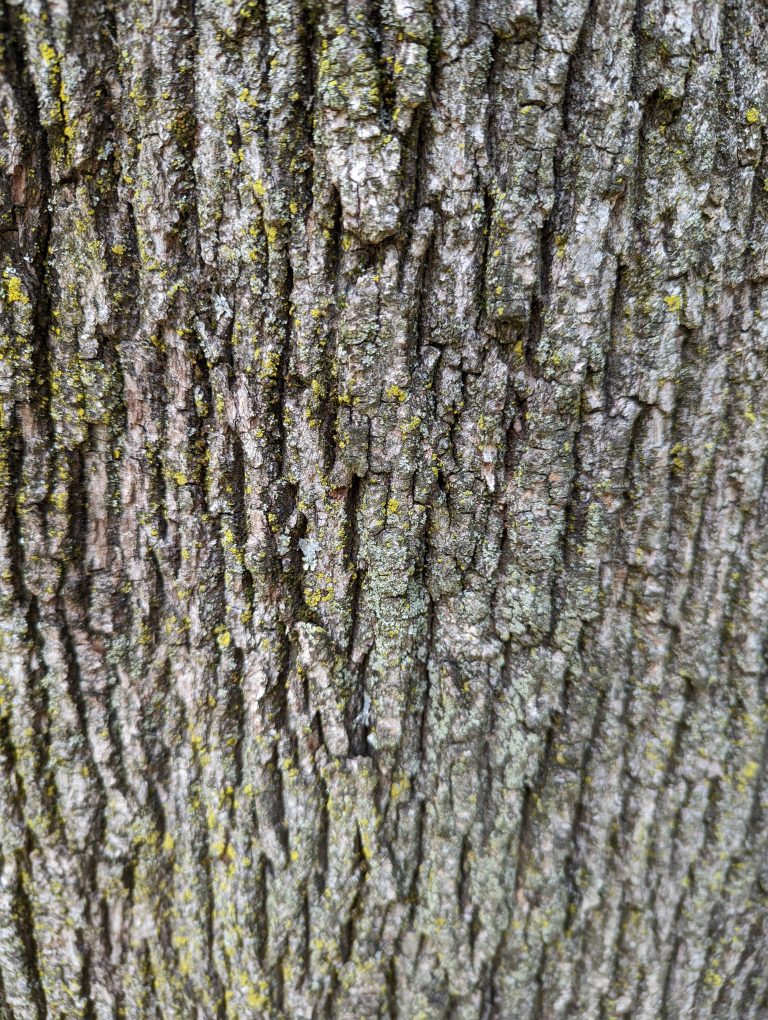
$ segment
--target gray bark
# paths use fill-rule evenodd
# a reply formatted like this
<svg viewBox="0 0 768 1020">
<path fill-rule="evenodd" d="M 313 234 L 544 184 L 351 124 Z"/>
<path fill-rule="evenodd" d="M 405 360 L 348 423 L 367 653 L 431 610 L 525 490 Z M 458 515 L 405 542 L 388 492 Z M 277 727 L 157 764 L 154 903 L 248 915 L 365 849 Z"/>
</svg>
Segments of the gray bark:
<svg viewBox="0 0 768 1020">
<path fill-rule="evenodd" d="M 768 9 L 756 0 L 2 0 L 0 28 L 0 1014 L 2 1020 L 200 1018 L 764 1020 L 768 1014 L 767 613 L 768 293 Z"/>
</svg>

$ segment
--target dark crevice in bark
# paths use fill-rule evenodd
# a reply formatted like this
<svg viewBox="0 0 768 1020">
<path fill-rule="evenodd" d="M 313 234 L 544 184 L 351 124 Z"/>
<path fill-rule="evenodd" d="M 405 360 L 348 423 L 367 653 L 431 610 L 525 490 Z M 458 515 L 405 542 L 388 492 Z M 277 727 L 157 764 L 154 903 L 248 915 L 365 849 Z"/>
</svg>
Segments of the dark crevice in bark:
<svg viewBox="0 0 768 1020">
<path fill-rule="evenodd" d="M 344 715 L 349 747 L 348 754 L 350 758 L 361 757 L 373 757 L 373 752 L 369 742 L 369 737 L 372 727 L 372 722 L 370 708 L 370 698 L 366 689 L 366 681 L 370 651 L 364 655 L 355 673 L 356 687 L 347 701 Z"/>
<path fill-rule="evenodd" d="M 485 89 L 488 98 L 486 115 L 484 127 L 484 143 L 489 165 L 495 167 L 500 164 L 497 139 L 496 109 L 499 85 L 499 75 L 502 70 L 507 47 L 499 34 L 494 33 L 491 39 L 489 50 L 489 58 Z M 504 190 L 507 186 L 507 180 L 502 163 L 498 180 L 499 186 Z M 488 213 L 488 188 L 484 189 L 486 197 L 486 216 Z M 491 221 L 487 218 L 486 223 Z"/>
<path fill-rule="evenodd" d="M 246 705 L 243 692 L 244 668 L 244 657 L 242 649 L 235 647 L 234 652 L 235 670 L 232 676 L 226 708 L 227 717 L 231 720 L 230 728 L 234 730 L 235 736 L 235 744 L 232 752 L 233 774 L 233 788 L 238 789 L 242 786 L 244 769 L 244 753 L 247 721 L 246 714 Z M 234 801 L 231 806 L 230 815 L 235 816 Z"/>
<path fill-rule="evenodd" d="M 304 83 L 306 87 L 306 92 L 303 96 L 306 123 L 314 126 L 317 83 L 317 65 L 315 57 L 317 50 L 318 27 L 319 11 L 313 0 L 301 0 L 301 22 L 298 30 L 302 51 L 304 67 Z M 310 141 L 313 136 L 313 130 L 311 130 Z"/>
<path fill-rule="evenodd" d="M 254 936 L 256 947 L 256 956 L 262 966 L 266 966 L 269 944 L 270 931 L 269 926 L 268 895 L 267 882 L 274 877 L 274 868 L 266 856 L 262 854 L 255 866 L 254 891 L 254 917 L 255 921 Z"/>
<path fill-rule="evenodd" d="M 426 637 L 426 654 L 423 668 L 422 701 L 420 709 L 418 748 L 419 758 L 421 763 L 425 762 L 429 732 L 428 725 L 432 694 L 432 679 L 430 671 L 432 655 L 435 644 L 436 605 L 430 594 L 427 614 Z"/>
<path fill-rule="evenodd" d="M 386 991 L 387 1015 L 390 1020 L 399 1020 L 400 1015 L 398 1007 L 398 997 L 397 968 L 394 956 L 388 963 L 386 974 Z"/>
<path fill-rule="evenodd" d="M 387 27 L 382 18 L 383 11 L 379 0 L 365 0 L 364 8 L 368 42 L 374 65 L 378 73 L 379 113 L 379 121 L 384 130 L 391 130 L 393 126 L 393 113 L 395 101 L 395 85 L 392 67 L 392 59 L 389 51 Z"/>
<path fill-rule="evenodd" d="M 547 640 L 554 644 L 558 623 L 565 608 L 567 596 L 569 573 L 573 560 L 573 551 L 581 546 L 586 525 L 586 518 L 589 507 L 589 496 L 582 493 L 584 474 L 583 456 L 580 447 L 585 440 L 585 430 L 588 438 L 589 430 L 585 429 L 586 411 L 583 393 L 579 397 L 579 414 L 571 441 L 573 450 L 571 478 L 562 513 L 562 524 L 559 536 L 559 561 L 553 570 L 550 595 L 550 617 L 547 635 Z"/>
<path fill-rule="evenodd" d="M 518 814 L 519 820 L 517 839 L 517 847 L 515 871 L 515 900 L 525 886 L 525 877 L 531 851 L 530 841 L 531 837 L 533 813 L 535 809 L 535 788 L 536 784 L 524 782 L 520 791 L 520 805 Z"/>
<path fill-rule="evenodd" d="M 570 182 L 570 165 L 578 120 L 573 114 L 580 101 L 580 75 L 587 73 L 589 65 L 586 55 L 586 45 L 593 31 L 596 7 L 595 0 L 589 1 L 570 60 L 562 94 L 560 138 L 555 150 L 553 165 L 554 190 L 550 209 L 538 233 L 538 279 L 531 300 L 524 347 L 525 362 L 534 377 L 538 377 L 540 370 L 537 357 L 543 331 L 546 313 L 549 307 L 556 236 L 567 232 L 566 223 L 569 217 L 568 205 L 574 200 Z"/>
<path fill-rule="evenodd" d="M 317 396 L 322 453 L 324 470 L 330 474 L 333 470 L 338 452 L 336 441 L 339 421 L 338 386 L 338 378 L 332 367 L 337 361 L 338 342 L 337 323 L 337 312 L 339 300 L 339 285 L 341 277 L 342 244 L 343 230 L 341 201 L 337 188 L 332 188 L 332 220 L 328 248 L 330 255 L 328 263 L 329 277 L 334 280 L 334 291 L 335 303 L 328 309 L 329 319 L 327 331 L 325 337 L 328 353 L 323 372 L 319 380 L 321 389 Z"/>
<path fill-rule="evenodd" d="M 620 394 L 614 392 L 615 385 L 621 381 L 617 378 L 613 378 L 617 375 L 615 364 L 617 360 L 616 341 L 619 334 L 619 325 L 622 320 L 622 313 L 625 306 L 626 267 L 619 256 L 616 262 L 616 274 L 611 299 L 608 336 L 603 351 L 602 379 L 603 411 L 607 416 L 613 413 L 617 398 Z"/>
<path fill-rule="evenodd" d="M 663 1020 L 675 1020 L 677 1011 L 670 1012 L 670 1005 L 669 1001 L 675 973 L 674 968 L 675 961 L 680 951 L 684 946 L 684 936 L 679 932 L 680 922 L 684 915 L 684 906 L 688 898 L 688 893 L 685 891 L 678 899 L 670 931 L 671 943 L 663 969 L 662 993 L 660 1005 L 660 1014 Z M 686 874 L 686 889 L 690 888 L 695 891 L 695 879 L 694 866 L 691 865 Z"/>
<path fill-rule="evenodd" d="M 91 976 L 90 972 L 91 964 L 91 955 L 89 950 L 85 943 L 82 931 L 79 930 L 77 939 L 82 960 L 82 967 L 80 977 L 80 992 L 83 1003 L 82 1011 L 83 1020 L 96 1020 L 95 1004 L 91 996 Z"/>
<path fill-rule="evenodd" d="M 35 1011 L 37 1020 L 47 1020 L 48 1014 L 46 998 L 40 971 L 39 953 L 36 941 L 32 907 L 23 876 L 26 862 L 19 858 L 16 865 L 17 871 L 13 893 L 14 912 L 16 919 L 16 929 L 25 957 L 27 979 L 31 986 L 32 1001 L 30 1004 Z"/>
<path fill-rule="evenodd" d="M 277 462 L 281 473 L 286 460 L 286 446 L 287 438 L 285 425 L 286 397 L 289 359 L 291 346 L 291 337 L 290 316 L 286 314 L 282 346 L 279 351 L 279 359 L 277 369 L 275 392 L 273 407 L 274 423 L 278 439 Z M 289 256 L 285 254 L 284 258 L 282 287 L 285 295 L 286 306 L 289 307 L 293 288 L 293 268 Z"/>
<path fill-rule="evenodd" d="M 329 792 L 328 785 L 322 776 L 318 776 L 318 798 L 320 806 L 320 821 L 317 845 L 315 876 L 317 890 L 319 894 L 323 894 L 327 886 L 329 858 L 329 840 L 330 822 L 328 804 Z"/>
<path fill-rule="evenodd" d="M 274 778 L 269 791 L 269 803 L 270 819 L 277 834 L 286 861 L 289 855 L 290 837 L 286 817 L 284 791 L 282 771 L 279 766 L 279 750 L 276 745 L 271 760 L 272 766 L 271 770 Z M 281 727 L 279 717 L 276 721 L 278 730 L 288 729 L 284 722 Z"/>
<path fill-rule="evenodd" d="M 354 862 L 353 867 L 355 875 L 355 891 L 347 913 L 347 917 L 341 928 L 339 941 L 341 962 L 346 963 L 351 957 L 355 939 L 355 929 L 359 913 L 363 909 L 367 868 L 367 864 L 363 848 L 363 840 L 358 827 L 354 839 Z"/>
<path fill-rule="evenodd" d="M 639 448 L 642 440 L 647 421 L 652 409 L 647 405 L 640 404 L 635 409 L 635 414 L 629 432 L 629 436 L 624 457 L 620 495 L 620 503 L 616 512 L 617 521 L 612 558 L 618 563 L 627 563 L 629 573 L 633 565 L 627 561 L 631 551 L 630 543 L 632 538 L 626 517 L 633 512 L 633 505 L 637 495 L 636 489 L 639 479 L 639 474 L 637 461 Z"/>
<path fill-rule="evenodd" d="M 579 770 L 579 788 L 571 819 L 569 850 L 564 863 L 564 873 L 566 877 L 568 889 L 566 915 L 578 907 L 580 902 L 580 879 L 579 870 L 580 860 L 583 855 L 583 830 L 588 813 L 588 806 L 590 771 L 601 750 L 600 734 L 604 724 L 609 692 L 601 690 L 597 696 L 592 728 L 585 750 L 582 755 Z"/>
<path fill-rule="evenodd" d="M 347 700 L 344 711 L 344 723 L 348 739 L 350 757 L 370 756 L 372 752 L 367 738 L 371 730 L 370 699 L 366 689 L 366 681 L 370 648 L 364 651 L 356 664 L 354 657 L 358 632 L 363 622 L 361 618 L 361 598 L 367 569 L 360 559 L 359 519 L 362 507 L 362 480 L 354 474 L 345 494 L 345 517 L 347 528 L 347 541 L 345 555 L 348 567 L 353 575 L 351 584 L 349 618 L 350 622 L 346 653 L 347 661 L 351 663 L 354 687 Z"/>
</svg>

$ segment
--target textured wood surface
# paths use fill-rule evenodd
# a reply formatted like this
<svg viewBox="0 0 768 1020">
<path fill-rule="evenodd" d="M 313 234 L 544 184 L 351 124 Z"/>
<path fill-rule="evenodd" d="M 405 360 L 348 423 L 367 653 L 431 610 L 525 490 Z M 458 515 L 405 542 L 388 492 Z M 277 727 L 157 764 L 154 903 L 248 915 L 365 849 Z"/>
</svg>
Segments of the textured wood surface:
<svg viewBox="0 0 768 1020">
<path fill-rule="evenodd" d="M 754 0 L 2 0 L 0 31 L 0 1008 L 1 1020 L 311 1018 L 418 1020 L 764 1020 L 768 1015 L 768 842 L 766 612 L 768 605 L 768 289 L 768 8 Z"/>
</svg>

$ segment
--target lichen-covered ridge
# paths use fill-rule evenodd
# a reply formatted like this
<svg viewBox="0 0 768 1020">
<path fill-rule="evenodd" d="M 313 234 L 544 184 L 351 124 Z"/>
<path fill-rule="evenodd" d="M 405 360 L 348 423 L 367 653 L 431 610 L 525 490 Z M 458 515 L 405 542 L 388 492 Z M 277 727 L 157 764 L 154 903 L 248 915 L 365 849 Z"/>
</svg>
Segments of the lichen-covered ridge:
<svg viewBox="0 0 768 1020">
<path fill-rule="evenodd" d="M 768 7 L 749 0 L 1 0 L 0 30 L 0 1020 L 236 1019 L 759 1020 L 768 1015 L 767 667 L 768 239 Z"/>
</svg>

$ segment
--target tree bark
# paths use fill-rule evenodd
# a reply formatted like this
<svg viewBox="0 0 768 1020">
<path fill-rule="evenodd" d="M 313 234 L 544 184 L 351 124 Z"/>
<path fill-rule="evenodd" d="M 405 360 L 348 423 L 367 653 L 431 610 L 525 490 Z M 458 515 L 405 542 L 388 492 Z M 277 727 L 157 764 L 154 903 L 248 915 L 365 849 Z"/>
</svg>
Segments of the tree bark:
<svg viewBox="0 0 768 1020">
<path fill-rule="evenodd" d="M 768 227 L 768 8 L 754 0 L 2 0 L 0 118 L 0 1015 L 3 1020 L 198 1018 L 765 1020 L 768 1015 L 768 816 L 765 622 L 768 605 Z"/>
</svg>

